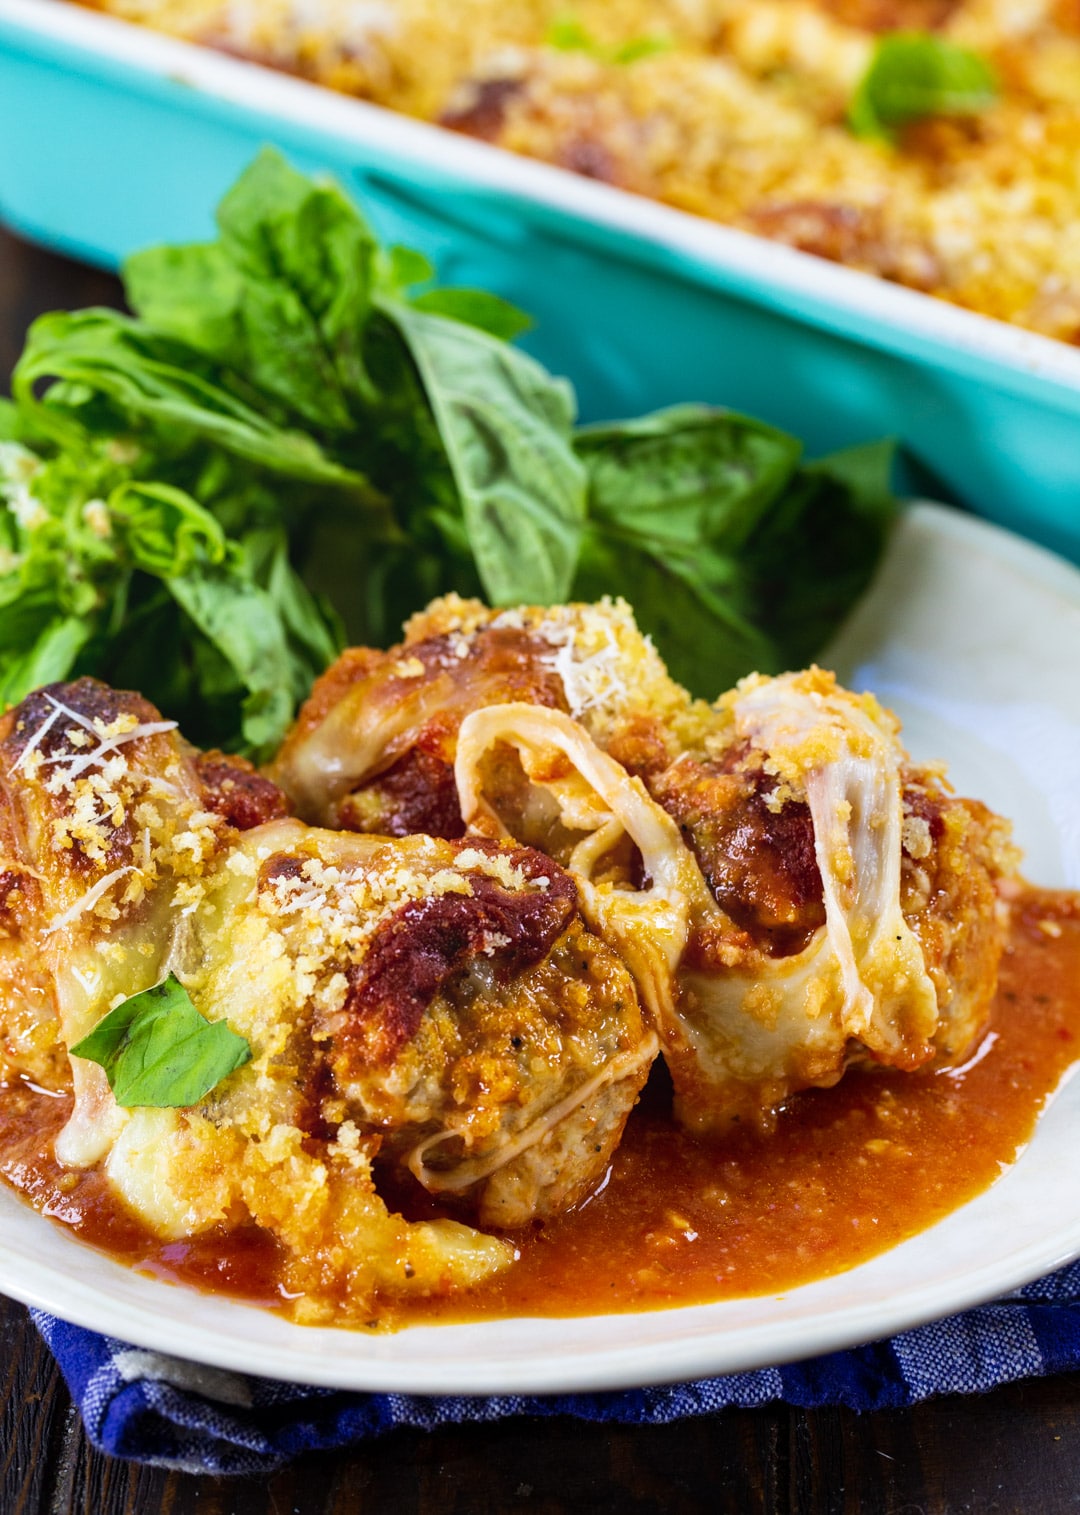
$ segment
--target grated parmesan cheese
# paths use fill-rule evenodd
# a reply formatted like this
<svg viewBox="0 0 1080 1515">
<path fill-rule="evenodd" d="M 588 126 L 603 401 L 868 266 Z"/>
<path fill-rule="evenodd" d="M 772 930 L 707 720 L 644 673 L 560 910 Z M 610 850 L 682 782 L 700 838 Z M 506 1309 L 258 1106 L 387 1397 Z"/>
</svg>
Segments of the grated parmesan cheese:
<svg viewBox="0 0 1080 1515">
<path fill-rule="evenodd" d="M 132 873 L 134 869 L 132 865 L 126 865 L 108 873 L 70 907 L 50 923 L 45 932 L 47 937 L 66 927 L 86 911 L 93 908 L 106 893 L 120 878 Z"/>
<path fill-rule="evenodd" d="M 546 662 L 561 679 L 571 713 L 577 718 L 591 709 L 626 699 L 627 691 L 617 672 L 618 646 L 610 632 L 606 646 L 584 658 L 577 657 L 576 640 L 572 628 L 542 628 L 546 640 L 558 649 Z"/>
</svg>

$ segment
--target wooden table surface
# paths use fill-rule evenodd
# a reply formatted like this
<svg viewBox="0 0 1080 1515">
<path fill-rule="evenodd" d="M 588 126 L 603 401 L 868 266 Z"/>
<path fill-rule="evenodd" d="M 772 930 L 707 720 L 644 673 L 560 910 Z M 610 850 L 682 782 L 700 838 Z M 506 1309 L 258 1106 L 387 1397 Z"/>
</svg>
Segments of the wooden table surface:
<svg viewBox="0 0 1080 1515">
<path fill-rule="evenodd" d="M 657 1428 L 597 1427 L 571 1421 L 518 1419 L 491 1426 L 453 1427 L 430 1433 L 396 1432 L 358 1451 L 310 1456 L 273 1475 L 224 1480 L 158 1472 L 104 1458 L 90 1448 L 56 1367 L 21 1306 L 0 1298 L 0 1515 L 298 1515 L 493 1515 L 497 1512 L 610 1512 L 615 1515 L 688 1515 L 696 1510 L 735 1515 L 1047 1515 L 1080 1508 L 1080 1374 L 1015 1385 L 981 1397 L 950 1397 L 912 1408 L 860 1415 L 845 1410 L 802 1411 L 780 1406 L 720 1414 Z M 42 310 L 117 302 L 120 290 L 112 278 L 26 246 L 0 231 L 0 381 L 5 386 L 29 322 Z"/>
</svg>

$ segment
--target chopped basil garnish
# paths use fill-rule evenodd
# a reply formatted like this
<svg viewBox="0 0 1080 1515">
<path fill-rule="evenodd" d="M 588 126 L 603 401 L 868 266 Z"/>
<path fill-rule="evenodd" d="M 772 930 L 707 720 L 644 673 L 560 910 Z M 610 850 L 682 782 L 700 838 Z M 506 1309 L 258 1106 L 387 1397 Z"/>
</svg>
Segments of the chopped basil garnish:
<svg viewBox="0 0 1080 1515">
<path fill-rule="evenodd" d="M 102 1066 L 118 1104 L 124 1107 L 188 1107 L 199 1103 L 220 1081 L 252 1058 L 249 1043 L 223 1022 L 208 1022 L 197 1010 L 184 986 L 171 973 L 161 984 L 130 997 L 106 1015 L 89 1035 L 71 1048 L 72 1053 Z"/>
<path fill-rule="evenodd" d="M 897 32 L 880 37 L 872 60 L 849 107 L 848 124 L 856 136 L 892 139 L 899 128 L 926 117 L 973 115 L 993 105 L 998 95 L 998 81 L 989 63 L 976 53 L 929 33 Z"/>
<path fill-rule="evenodd" d="M 670 38 L 662 34 L 642 34 L 610 47 L 604 46 L 573 15 L 565 15 L 555 19 L 549 28 L 546 39 L 547 45 L 560 51 L 581 52 L 607 63 L 626 66 L 671 50 L 673 45 Z"/>
</svg>

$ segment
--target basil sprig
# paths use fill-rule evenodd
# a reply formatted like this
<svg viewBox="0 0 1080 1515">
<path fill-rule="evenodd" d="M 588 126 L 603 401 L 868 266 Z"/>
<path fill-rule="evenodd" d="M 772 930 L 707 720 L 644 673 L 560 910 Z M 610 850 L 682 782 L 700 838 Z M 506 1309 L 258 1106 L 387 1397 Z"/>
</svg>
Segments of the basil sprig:
<svg viewBox="0 0 1080 1515">
<path fill-rule="evenodd" d="M 774 673 L 811 657 L 873 572 L 893 511 L 880 453 L 874 469 L 836 474 L 804 467 L 796 438 L 731 412 L 694 406 L 576 431 L 574 390 L 512 344 L 529 319 L 495 294 L 436 285 L 432 265 L 416 250 L 382 247 L 359 210 L 332 180 L 306 178 L 266 149 L 219 205 L 215 241 L 151 249 L 130 258 L 123 273 L 132 316 L 109 310 L 53 313 L 35 322 L 13 379 L 14 404 L 0 400 L 0 702 L 14 703 L 39 684 L 87 673 L 144 693 L 197 744 L 269 757 L 315 678 L 348 640 L 384 646 L 398 639 L 403 621 L 437 594 L 483 595 L 496 606 L 625 595 L 679 678 L 707 698 L 752 668 Z"/>
<path fill-rule="evenodd" d="M 144 1107 L 186 1108 L 198 1104 L 228 1075 L 251 1059 L 250 1044 L 222 1021 L 209 1022 L 198 1012 L 185 988 L 172 973 L 162 983 L 130 997 L 107 1014 L 88 1036 L 70 1048 L 72 1054 L 96 1063 L 104 1069 L 117 1103 L 125 1108 Z"/>
<path fill-rule="evenodd" d="M 633 605 L 639 626 L 653 637 L 673 676 L 697 694 L 712 698 L 750 670 L 775 673 L 810 662 L 870 581 L 897 508 L 888 484 L 894 448 L 888 441 L 869 444 L 805 465 L 798 440 L 775 428 L 735 413 L 686 404 L 626 423 L 582 429 L 577 444 L 589 477 L 589 513 L 573 594 L 582 600 L 620 593 Z"/>
<path fill-rule="evenodd" d="M 869 66 L 851 102 L 848 113 L 848 125 L 857 136 L 890 140 L 906 125 L 927 117 L 975 115 L 996 103 L 999 87 L 993 67 L 980 55 L 934 34 L 910 31 L 887 34 L 879 38 Z"/>
<path fill-rule="evenodd" d="M 585 474 L 572 446 L 573 391 L 508 341 L 531 323 L 510 304 L 487 292 L 432 287 L 432 266 L 417 252 L 382 248 L 359 210 L 333 182 L 306 178 L 266 149 L 220 204 L 215 242 L 150 249 L 128 260 L 124 289 L 135 316 L 104 310 L 53 313 L 35 321 L 13 378 L 14 406 L 0 400 L 0 695 L 14 703 L 38 683 L 87 672 L 144 693 L 178 720 L 189 739 L 270 756 L 313 681 L 345 643 L 345 630 L 327 595 L 347 614 L 352 639 L 386 643 L 426 598 L 454 589 L 502 604 L 564 599 L 569 591 L 585 510 Z"/>
</svg>

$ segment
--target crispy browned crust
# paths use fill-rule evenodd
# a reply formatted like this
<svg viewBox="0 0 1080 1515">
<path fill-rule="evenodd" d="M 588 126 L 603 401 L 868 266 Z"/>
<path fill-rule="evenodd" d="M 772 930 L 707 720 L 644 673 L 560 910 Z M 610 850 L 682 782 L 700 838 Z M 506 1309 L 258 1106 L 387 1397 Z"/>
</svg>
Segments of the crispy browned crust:
<svg viewBox="0 0 1080 1515">
<path fill-rule="evenodd" d="M 332 665 L 316 680 L 278 754 L 278 762 L 286 758 L 292 745 L 300 742 L 323 722 L 327 715 L 343 698 L 353 686 L 362 682 L 376 669 L 381 666 L 387 655 L 378 650 L 364 647 L 351 647 L 342 652 Z"/>
<path fill-rule="evenodd" d="M 272 781 L 264 776 L 246 759 L 211 750 L 195 756 L 195 766 L 203 791 L 203 800 L 206 808 L 221 816 L 231 826 L 242 831 L 288 815 L 291 808 L 287 797 Z"/>
<path fill-rule="evenodd" d="M 908 811 L 928 817 L 933 846 L 924 858 L 904 856 L 901 899 L 905 918 L 917 937 L 938 996 L 940 1023 L 934 1039 L 934 1059 L 945 1063 L 963 1056 L 986 1025 L 994 997 L 1008 913 L 999 897 L 999 884 L 1015 870 L 1016 853 L 1010 842 L 1007 824 L 980 802 L 951 796 L 931 775 L 913 775 L 904 792 Z"/>
</svg>

